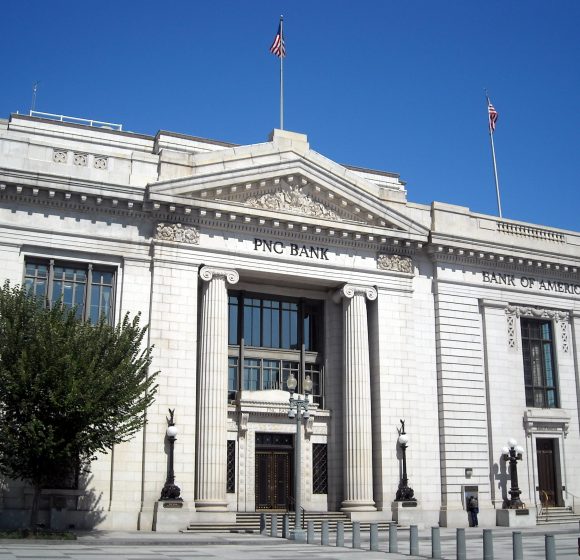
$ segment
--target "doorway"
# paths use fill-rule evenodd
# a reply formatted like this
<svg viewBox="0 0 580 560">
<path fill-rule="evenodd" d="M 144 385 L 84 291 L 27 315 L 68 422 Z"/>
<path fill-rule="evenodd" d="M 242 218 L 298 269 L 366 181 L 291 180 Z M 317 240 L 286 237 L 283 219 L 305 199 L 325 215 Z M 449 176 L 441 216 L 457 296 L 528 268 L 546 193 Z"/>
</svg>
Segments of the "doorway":
<svg viewBox="0 0 580 560">
<path fill-rule="evenodd" d="M 561 493 L 558 489 L 557 478 L 557 468 L 555 439 L 547 438 L 536 438 L 536 447 L 538 471 L 538 488 L 540 500 L 543 507 L 555 507 L 561 505 Z"/>
<path fill-rule="evenodd" d="M 293 440 L 291 435 L 281 434 L 266 434 L 256 433 L 255 465 L 255 494 L 256 498 L 255 505 L 256 510 L 276 510 L 287 511 L 293 503 L 291 478 L 292 472 Z"/>
</svg>

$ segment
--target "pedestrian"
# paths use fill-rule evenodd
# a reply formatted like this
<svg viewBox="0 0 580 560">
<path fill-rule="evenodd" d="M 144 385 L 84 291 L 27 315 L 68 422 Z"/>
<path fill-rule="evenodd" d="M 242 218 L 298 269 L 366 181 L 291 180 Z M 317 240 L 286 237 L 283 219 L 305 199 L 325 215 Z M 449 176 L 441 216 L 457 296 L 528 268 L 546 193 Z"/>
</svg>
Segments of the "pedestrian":
<svg viewBox="0 0 580 560">
<path fill-rule="evenodd" d="M 478 527 L 478 515 L 479 511 L 478 502 L 478 498 L 475 496 L 471 496 L 468 500 L 467 504 L 467 508 L 469 512 L 470 520 L 470 527 Z"/>
</svg>

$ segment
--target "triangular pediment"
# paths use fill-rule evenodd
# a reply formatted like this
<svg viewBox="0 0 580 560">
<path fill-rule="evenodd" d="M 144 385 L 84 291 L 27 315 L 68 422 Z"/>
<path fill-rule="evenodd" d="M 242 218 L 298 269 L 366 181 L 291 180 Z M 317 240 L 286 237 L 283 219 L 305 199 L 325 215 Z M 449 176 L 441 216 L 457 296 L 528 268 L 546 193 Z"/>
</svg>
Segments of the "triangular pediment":
<svg viewBox="0 0 580 560">
<path fill-rule="evenodd" d="M 426 235 L 426 228 L 414 222 L 398 209 L 391 208 L 382 196 L 382 187 L 309 149 L 306 142 L 280 142 L 275 139 L 270 143 L 230 148 L 209 153 L 192 155 L 191 175 L 150 184 L 148 188 L 150 199 L 166 202 L 187 203 L 193 206 L 197 204 L 215 209 L 221 206 L 228 212 L 259 211 L 265 215 L 273 214 L 291 219 L 313 218 L 325 224 L 336 223 L 360 224 L 365 227 L 382 228 Z"/>
</svg>

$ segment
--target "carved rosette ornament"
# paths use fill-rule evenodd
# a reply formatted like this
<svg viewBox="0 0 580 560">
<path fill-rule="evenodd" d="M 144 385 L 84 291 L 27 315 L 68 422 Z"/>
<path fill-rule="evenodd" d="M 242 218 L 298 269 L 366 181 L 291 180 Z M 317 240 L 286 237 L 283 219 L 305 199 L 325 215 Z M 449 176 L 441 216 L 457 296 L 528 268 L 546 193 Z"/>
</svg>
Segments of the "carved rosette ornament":
<svg viewBox="0 0 580 560">
<path fill-rule="evenodd" d="M 562 350 L 567 353 L 569 350 L 568 325 L 570 320 L 570 313 L 566 311 L 553 310 L 542 308 L 538 308 L 526 306 L 508 305 L 505 310 L 508 326 L 508 344 L 510 348 L 517 348 L 515 322 L 515 318 L 524 317 L 553 320 L 558 325 Z"/>
<path fill-rule="evenodd" d="M 173 223 L 169 224 L 163 223 L 158 223 L 156 231 L 155 238 L 161 240 L 192 244 L 199 244 L 199 232 L 194 226 L 184 226 L 178 223 Z"/>
<path fill-rule="evenodd" d="M 413 274 L 414 268 L 412 258 L 395 254 L 379 254 L 377 258 L 377 268 L 381 270 L 385 270 Z"/>
<path fill-rule="evenodd" d="M 299 187 L 295 187 L 288 190 L 265 194 L 259 197 L 251 197 L 246 200 L 245 204 L 251 207 L 277 211 L 286 211 L 293 212 L 308 216 L 330 219 L 335 220 L 339 220 L 338 215 L 333 211 L 329 209 L 321 203 L 315 201 Z"/>
</svg>

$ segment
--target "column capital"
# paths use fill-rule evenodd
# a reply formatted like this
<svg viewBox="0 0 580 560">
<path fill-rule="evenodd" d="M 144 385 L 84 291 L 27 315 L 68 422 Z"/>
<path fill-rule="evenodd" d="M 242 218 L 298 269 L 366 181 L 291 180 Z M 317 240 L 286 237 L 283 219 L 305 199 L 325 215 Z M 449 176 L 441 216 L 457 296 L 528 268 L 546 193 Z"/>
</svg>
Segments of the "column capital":
<svg viewBox="0 0 580 560">
<path fill-rule="evenodd" d="M 377 289 L 371 286 L 367 286 L 351 284 L 346 284 L 339 288 L 333 295 L 333 299 L 336 303 L 340 302 L 343 298 L 352 299 L 356 295 L 362 295 L 370 301 L 377 299 Z"/>
<path fill-rule="evenodd" d="M 215 267 L 203 266 L 199 272 L 201 279 L 208 282 L 215 278 L 224 278 L 227 283 L 231 284 L 236 284 L 239 280 L 239 275 L 237 271 L 232 269 L 219 268 Z"/>
</svg>

